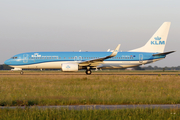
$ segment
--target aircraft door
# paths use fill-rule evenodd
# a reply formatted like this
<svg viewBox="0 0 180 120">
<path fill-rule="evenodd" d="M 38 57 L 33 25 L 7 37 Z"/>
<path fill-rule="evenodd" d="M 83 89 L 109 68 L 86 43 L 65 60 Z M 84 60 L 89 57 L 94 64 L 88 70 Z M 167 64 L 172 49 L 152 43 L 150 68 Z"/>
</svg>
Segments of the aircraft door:
<svg viewBox="0 0 180 120">
<path fill-rule="evenodd" d="M 28 61 L 28 54 L 23 54 L 23 63 L 27 63 Z"/>
<path fill-rule="evenodd" d="M 80 55 L 78 60 L 81 61 L 82 61 L 82 57 Z"/>
<path fill-rule="evenodd" d="M 139 63 L 143 63 L 143 54 L 139 54 Z"/>
<path fill-rule="evenodd" d="M 77 61 L 77 56 L 74 56 L 74 61 Z"/>
</svg>

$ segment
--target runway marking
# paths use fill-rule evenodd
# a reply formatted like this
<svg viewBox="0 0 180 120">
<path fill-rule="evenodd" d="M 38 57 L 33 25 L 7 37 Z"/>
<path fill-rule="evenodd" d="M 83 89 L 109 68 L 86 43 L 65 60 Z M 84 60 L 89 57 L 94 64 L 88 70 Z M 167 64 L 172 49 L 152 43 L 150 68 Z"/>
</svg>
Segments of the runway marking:
<svg viewBox="0 0 180 120">
<path fill-rule="evenodd" d="M 32 108 L 45 109 L 49 108 L 60 109 L 78 110 L 90 110 L 99 109 L 104 110 L 108 109 L 109 110 L 124 109 L 133 109 L 137 108 L 144 109 L 148 108 L 153 109 L 157 108 L 164 109 L 180 109 L 180 104 L 156 104 L 152 105 L 74 105 L 58 106 L 13 106 L 9 107 L 11 106 L 5 107 L 7 106 L 1 106 L 0 109 L 14 109 L 19 108 L 23 109 L 28 108 Z"/>
</svg>

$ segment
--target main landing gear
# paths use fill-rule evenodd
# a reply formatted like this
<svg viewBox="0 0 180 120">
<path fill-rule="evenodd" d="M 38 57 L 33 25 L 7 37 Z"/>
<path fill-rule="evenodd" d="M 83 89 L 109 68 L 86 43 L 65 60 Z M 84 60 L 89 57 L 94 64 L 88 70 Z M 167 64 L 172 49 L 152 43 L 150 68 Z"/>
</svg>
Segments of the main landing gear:
<svg viewBox="0 0 180 120">
<path fill-rule="evenodd" d="M 20 75 L 23 75 L 25 73 L 22 71 L 21 70 Z"/>
<path fill-rule="evenodd" d="M 92 73 L 90 69 L 88 70 L 86 70 L 86 74 L 89 75 Z"/>
</svg>

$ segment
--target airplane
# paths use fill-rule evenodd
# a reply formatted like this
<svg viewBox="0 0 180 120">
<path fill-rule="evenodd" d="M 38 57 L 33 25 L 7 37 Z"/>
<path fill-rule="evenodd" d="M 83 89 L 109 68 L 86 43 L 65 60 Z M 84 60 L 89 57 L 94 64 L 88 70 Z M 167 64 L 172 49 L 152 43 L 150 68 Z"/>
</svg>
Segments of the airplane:
<svg viewBox="0 0 180 120">
<path fill-rule="evenodd" d="M 21 70 L 20 74 L 22 75 L 24 73 L 22 69 L 60 69 L 65 72 L 70 71 L 86 70 L 86 74 L 89 75 L 91 74 L 93 69 L 118 69 L 125 68 L 134 67 L 138 66 L 155 62 L 165 58 L 168 54 L 175 52 L 175 51 L 164 52 L 165 47 L 169 30 L 171 22 L 164 22 L 161 26 L 149 40 L 145 45 L 139 48 L 125 52 L 119 52 L 120 44 L 114 49 L 116 50 L 105 52 L 80 52 L 82 51 L 76 52 L 31 52 L 23 53 L 15 55 L 9 59 L 4 62 L 5 64 L 10 66 L 14 68 L 14 70 Z"/>
</svg>

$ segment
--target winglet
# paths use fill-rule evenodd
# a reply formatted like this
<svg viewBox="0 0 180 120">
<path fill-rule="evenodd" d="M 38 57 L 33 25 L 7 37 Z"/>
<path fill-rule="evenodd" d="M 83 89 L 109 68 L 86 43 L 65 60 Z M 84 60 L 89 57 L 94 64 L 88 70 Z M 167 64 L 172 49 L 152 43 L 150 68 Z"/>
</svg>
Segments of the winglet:
<svg viewBox="0 0 180 120">
<path fill-rule="evenodd" d="M 116 56 L 119 50 L 120 46 L 120 44 L 118 44 L 118 45 L 111 55 L 109 56 L 112 57 Z"/>
</svg>

